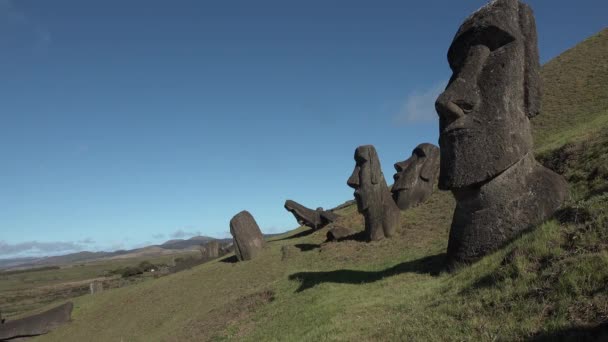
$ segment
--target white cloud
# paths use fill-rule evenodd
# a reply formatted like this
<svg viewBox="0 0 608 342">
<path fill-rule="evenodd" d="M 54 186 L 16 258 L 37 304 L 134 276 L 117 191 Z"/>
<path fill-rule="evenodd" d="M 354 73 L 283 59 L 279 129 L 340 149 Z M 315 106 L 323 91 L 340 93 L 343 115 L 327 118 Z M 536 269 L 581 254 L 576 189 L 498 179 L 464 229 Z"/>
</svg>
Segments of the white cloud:
<svg viewBox="0 0 608 342">
<path fill-rule="evenodd" d="M 439 119 L 435 110 L 435 102 L 438 96 L 442 93 L 446 86 L 446 82 L 440 82 L 426 89 L 418 90 L 411 92 L 407 97 L 399 112 L 395 117 L 396 122 L 400 124 L 409 123 L 416 123 L 433 122 Z"/>
<path fill-rule="evenodd" d="M 30 241 L 13 244 L 6 243 L 5 241 L 0 241 L 0 256 L 3 257 L 39 256 L 52 255 L 75 252 L 83 250 L 84 248 L 82 244 L 74 242 L 46 242 Z"/>
<path fill-rule="evenodd" d="M 170 237 L 174 239 L 178 239 L 189 238 L 195 236 L 201 235 L 201 232 L 199 231 L 185 231 L 181 229 L 178 229 L 178 230 L 170 234 Z"/>
</svg>

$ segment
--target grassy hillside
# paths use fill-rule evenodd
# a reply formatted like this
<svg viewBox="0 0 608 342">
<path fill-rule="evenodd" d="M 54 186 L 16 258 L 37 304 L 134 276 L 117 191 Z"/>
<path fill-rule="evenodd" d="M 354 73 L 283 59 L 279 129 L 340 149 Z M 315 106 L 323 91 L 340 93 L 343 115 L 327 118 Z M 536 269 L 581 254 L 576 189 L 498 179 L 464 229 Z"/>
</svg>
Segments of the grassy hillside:
<svg viewBox="0 0 608 342">
<path fill-rule="evenodd" d="M 490 341 L 503 340 L 555 341 L 558 337 L 597 338 L 608 329 L 608 141 L 608 76 L 605 61 L 608 33 L 604 31 L 543 66 L 543 76 L 546 85 L 543 112 L 534 122 L 539 157 L 547 165 L 564 175 L 572 185 L 572 200 L 556 217 L 508 246 L 474 264 L 451 273 L 442 272 L 442 267 L 454 202 L 450 193 L 436 192 L 426 204 L 402 213 L 402 228 L 397 238 L 371 243 L 352 241 L 323 243 L 327 228 L 312 234 L 302 227 L 288 234 L 274 238 L 259 258 L 249 262 L 231 263 L 224 259 L 156 280 L 77 299 L 73 323 L 39 339 L 53 341 L 98 341 L 273 340 L 277 341 L 326 340 Z M 337 224 L 361 230 L 364 222 L 353 205 L 338 211 L 343 216 Z"/>
</svg>

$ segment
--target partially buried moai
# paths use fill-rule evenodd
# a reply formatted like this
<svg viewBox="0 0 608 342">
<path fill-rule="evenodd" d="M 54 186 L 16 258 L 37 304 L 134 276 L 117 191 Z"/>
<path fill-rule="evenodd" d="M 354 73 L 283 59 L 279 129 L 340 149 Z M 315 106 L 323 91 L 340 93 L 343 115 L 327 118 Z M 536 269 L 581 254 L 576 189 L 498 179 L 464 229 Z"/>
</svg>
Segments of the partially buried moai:
<svg viewBox="0 0 608 342">
<path fill-rule="evenodd" d="M 355 189 L 354 196 L 356 200 L 359 212 L 364 215 L 365 221 L 365 233 L 368 240 L 374 241 L 393 236 L 400 224 L 400 213 L 398 208 L 392 198 L 381 169 L 378 157 L 375 148 L 371 145 L 364 145 L 357 148 L 354 156 L 356 163 L 354 170 L 347 183 L 351 188 Z"/>
<path fill-rule="evenodd" d="M 412 155 L 409 159 L 394 164 L 396 172 L 393 177 L 394 181 L 391 191 L 396 204 L 402 211 L 415 206 L 427 200 L 433 192 L 439 173 L 440 153 L 438 147 L 432 144 L 424 143 L 419 145 L 413 150 Z"/>
<path fill-rule="evenodd" d="M 538 114 L 540 109 L 541 91 L 536 29 L 533 14 L 529 6 L 517 0 L 495 0 L 483 7 L 467 18 L 458 31 L 448 51 L 448 60 L 453 73 L 446 89 L 437 99 L 436 107 L 440 120 L 440 165 L 439 188 L 452 191 L 457 202 L 452 222 L 447 253 L 449 263 L 470 262 L 502 246 L 524 231 L 547 219 L 563 202 L 568 195 L 567 184 L 563 178 L 538 163 L 533 156 L 530 118 Z"/>
<path fill-rule="evenodd" d="M 307 226 L 315 230 L 320 229 L 338 219 L 339 216 L 330 211 L 326 211 L 321 207 L 314 210 L 308 208 L 292 200 L 286 200 L 284 205 L 285 209 L 292 213 L 296 219 L 299 224 Z"/>
<path fill-rule="evenodd" d="M 230 232 L 233 237 L 233 241 L 235 253 L 239 261 L 251 260 L 259 254 L 265 245 L 264 239 L 260 229 L 252 215 L 247 211 L 241 211 L 230 220 Z"/>
</svg>

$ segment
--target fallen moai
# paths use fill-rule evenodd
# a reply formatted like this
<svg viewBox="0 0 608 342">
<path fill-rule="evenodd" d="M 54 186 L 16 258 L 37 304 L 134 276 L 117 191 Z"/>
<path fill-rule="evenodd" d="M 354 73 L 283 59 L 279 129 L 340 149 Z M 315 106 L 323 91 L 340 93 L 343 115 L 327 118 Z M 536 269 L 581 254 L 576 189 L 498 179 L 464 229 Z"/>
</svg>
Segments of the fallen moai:
<svg viewBox="0 0 608 342">
<path fill-rule="evenodd" d="M 247 211 L 241 211 L 230 220 L 230 232 L 233 237 L 233 243 L 236 256 L 239 261 L 251 260 L 257 256 L 265 245 L 264 239 L 260 229 L 252 215 Z"/>
<path fill-rule="evenodd" d="M 287 200 L 284 205 L 285 209 L 292 213 L 300 225 L 304 225 L 309 227 L 315 230 L 322 228 L 328 224 L 333 222 L 338 219 L 339 216 L 329 211 L 325 211 L 323 208 L 318 208 L 315 210 L 310 209 L 292 200 Z"/>
<path fill-rule="evenodd" d="M 541 97 L 537 36 L 534 17 L 531 8 L 518 0 L 496 0 L 476 11 L 460 27 L 448 51 L 448 60 L 453 73 L 448 85 L 436 102 L 440 128 L 440 165 L 439 188 L 452 191 L 457 202 L 452 222 L 447 253 L 449 262 L 471 262 L 501 246 L 549 217 L 563 202 L 568 195 L 567 184 L 562 177 L 544 167 L 535 160 L 529 119 L 539 113 Z"/>
<path fill-rule="evenodd" d="M 8 320 L 1 324 L 0 325 L 0 341 L 9 340 L 20 338 L 37 336 L 45 334 L 61 325 L 65 324 L 71 320 L 71 313 L 73 309 L 73 302 L 68 302 L 61 305 L 41 313 L 23 318 L 14 320 Z"/>
<path fill-rule="evenodd" d="M 391 191 L 396 204 L 402 210 L 408 209 L 426 201 L 432 194 L 439 175 L 440 152 L 438 147 L 432 144 L 424 143 L 419 145 L 413 150 L 412 155 L 409 159 L 394 164 L 396 172 L 393 177 L 394 181 Z"/>
<path fill-rule="evenodd" d="M 383 175 L 377 154 L 375 148 L 371 145 L 364 145 L 357 148 L 354 156 L 356 164 L 352 174 L 346 183 L 355 190 L 354 194 L 359 212 L 365 216 L 365 232 L 366 238 L 370 241 L 374 241 L 393 236 L 400 224 L 400 214 L 399 209 L 394 202 Z"/>
</svg>

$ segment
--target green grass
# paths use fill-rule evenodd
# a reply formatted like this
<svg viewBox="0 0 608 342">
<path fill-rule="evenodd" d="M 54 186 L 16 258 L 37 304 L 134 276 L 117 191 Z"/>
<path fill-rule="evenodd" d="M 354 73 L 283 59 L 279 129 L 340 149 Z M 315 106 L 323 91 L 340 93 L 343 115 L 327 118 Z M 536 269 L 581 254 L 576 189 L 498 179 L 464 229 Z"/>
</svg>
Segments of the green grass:
<svg viewBox="0 0 608 342">
<path fill-rule="evenodd" d="M 152 258 L 144 257 L 125 259 L 114 259 L 64 266 L 58 269 L 47 269 L 16 271 L 0 273 L 0 305 L 3 317 L 10 319 L 24 315 L 27 311 L 38 311 L 50 305 L 78 296 L 89 293 L 88 283 L 93 279 L 105 278 L 105 288 L 123 286 L 143 280 L 143 278 L 124 280 L 116 276 L 109 275 L 110 271 L 120 268 L 137 265 L 142 261 L 147 260 L 158 263 L 171 263 L 174 256 L 162 256 Z"/>
<path fill-rule="evenodd" d="M 608 36 L 605 30 L 543 66 L 543 77 L 546 87 L 542 114 L 533 120 L 538 159 L 565 176 L 571 185 L 572 197 L 565 207 L 552 219 L 498 251 L 469 266 L 462 266 L 451 274 L 441 271 L 454 202 L 450 193 L 436 192 L 427 203 L 402 214 L 402 228 L 396 238 L 370 243 L 350 241 L 323 243 L 327 229 L 306 235 L 303 227 L 271 240 L 266 250 L 255 260 L 239 263 L 228 263 L 217 260 L 180 273 L 135 285 L 75 299 L 74 322 L 40 338 L 51 341 L 184 341 L 188 340 L 299 341 L 366 341 L 389 340 L 426 341 L 487 341 L 554 340 L 567 334 L 580 334 L 572 340 L 579 340 L 608 323 L 608 130 L 606 52 Z M 341 210 L 342 217 L 336 224 L 362 230 L 363 220 L 352 205 Z"/>
</svg>

